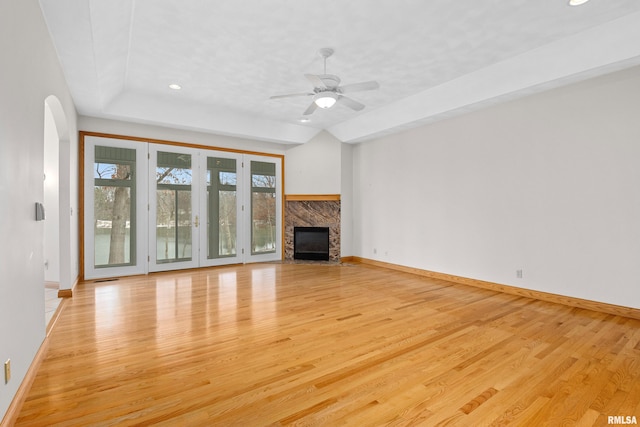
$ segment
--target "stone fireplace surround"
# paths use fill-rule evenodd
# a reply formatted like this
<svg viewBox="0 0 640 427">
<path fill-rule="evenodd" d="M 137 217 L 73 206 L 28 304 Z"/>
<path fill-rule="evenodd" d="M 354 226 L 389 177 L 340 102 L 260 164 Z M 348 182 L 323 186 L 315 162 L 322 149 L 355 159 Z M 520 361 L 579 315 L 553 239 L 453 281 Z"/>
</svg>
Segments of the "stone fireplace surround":
<svg viewBox="0 0 640 427">
<path fill-rule="evenodd" d="M 341 214 L 340 195 L 285 195 L 285 213 L 284 217 L 285 227 L 285 260 L 294 260 L 293 241 L 294 231 L 294 227 L 329 227 L 329 261 L 334 262 L 340 262 L 340 236 L 341 232 L 340 223 Z"/>
</svg>

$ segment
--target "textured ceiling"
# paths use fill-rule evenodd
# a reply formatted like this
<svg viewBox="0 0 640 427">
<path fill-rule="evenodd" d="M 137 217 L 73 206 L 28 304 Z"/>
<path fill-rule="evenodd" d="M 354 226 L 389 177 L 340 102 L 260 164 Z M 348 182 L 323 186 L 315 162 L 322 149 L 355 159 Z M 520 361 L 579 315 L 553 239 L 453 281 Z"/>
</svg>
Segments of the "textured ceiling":
<svg viewBox="0 0 640 427">
<path fill-rule="evenodd" d="M 286 143 L 305 143 L 323 128 L 344 142 L 359 142 L 493 103 L 640 63 L 640 0 L 593 0 L 580 7 L 567 6 L 566 0 L 349 0 L 269 0 L 215 1 L 211 0 L 39 0 L 79 114 L 83 115 L 146 123 Z M 367 107 L 358 113 L 339 104 L 328 110 L 316 110 L 307 124 L 299 121 L 311 98 L 268 99 L 273 95 L 313 90 L 303 74 L 322 74 L 324 62 L 317 52 L 318 48 L 331 47 L 336 53 L 327 60 L 327 73 L 338 75 L 344 84 L 373 80 L 380 82 L 380 90 L 348 94 Z M 182 85 L 180 92 L 169 89 L 171 82 Z"/>
</svg>

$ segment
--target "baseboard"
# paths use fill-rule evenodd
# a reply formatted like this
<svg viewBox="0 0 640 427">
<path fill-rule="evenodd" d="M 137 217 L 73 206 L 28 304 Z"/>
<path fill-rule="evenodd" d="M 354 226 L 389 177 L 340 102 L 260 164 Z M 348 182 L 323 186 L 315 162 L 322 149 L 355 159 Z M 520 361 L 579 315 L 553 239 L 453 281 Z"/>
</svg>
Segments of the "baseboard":
<svg viewBox="0 0 640 427">
<path fill-rule="evenodd" d="M 48 336 L 51 332 L 52 331 L 54 326 L 58 320 L 62 312 L 64 307 L 67 300 L 66 298 L 62 298 L 62 299 L 59 303 L 57 308 L 46 327 L 46 335 Z"/>
<path fill-rule="evenodd" d="M 0 426 L 7 427 L 15 425 L 22 406 L 31 387 L 34 381 L 40 366 L 46 355 L 49 342 L 48 336 L 46 336 L 34 358 L 25 376 L 0 423 Z"/>
<path fill-rule="evenodd" d="M 48 347 L 49 339 L 49 335 L 52 329 L 64 308 L 66 301 L 62 300 L 60 303 L 46 329 L 46 333 L 45 338 L 31 364 L 8 409 L 0 423 L 0 427 L 9 426 L 14 425 L 16 421 L 21 408 L 32 385 L 39 368 L 46 355 L 46 351 Z M 58 298 L 68 298 L 72 297 L 73 291 L 79 282 L 79 277 L 77 277 L 71 289 L 58 290 Z"/>
<path fill-rule="evenodd" d="M 71 298 L 73 295 L 73 291 L 77 285 L 79 281 L 79 277 L 76 277 L 76 278 L 71 288 L 72 289 L 59 289 L 58 292 L 58 298 Z"/>
<path fill-rule="evenodd" d="M 60 289 L 62 290 L 58 290 L 58 298 L 71 298 L 73 294 L 73 291 L 70 289 Z"/>
<path fill-rule="evenodd" d="M 417 275 L 490 290 L 564 305 L 574 307 L 632 318 L 640 320 L 640 309 L 633 308 L 577 298 L 511 286 L 469 278 L 399 265 L 354 256 L 349 258 L 349 262 L 367 264 L 389 269 L 405 272 Z"/>
<path fill-rule="evenodd" d="M 45 288 L 50 289 L 55 289 L 55 290 L 59 289 L 59 282 L 45 281 Z"/>
</svg>

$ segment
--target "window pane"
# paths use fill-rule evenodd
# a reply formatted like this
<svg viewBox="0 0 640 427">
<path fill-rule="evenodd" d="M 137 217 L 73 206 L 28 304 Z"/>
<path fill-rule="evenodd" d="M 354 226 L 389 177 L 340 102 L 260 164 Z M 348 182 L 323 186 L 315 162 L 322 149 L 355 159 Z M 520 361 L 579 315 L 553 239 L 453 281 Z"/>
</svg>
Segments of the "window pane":
<svg viewBox="0 0 640 427">
<path fill-rule="evenodd" d="M 218 229 L 219 237 L 219 256 L 232 256 L 236 255 L 236 243 L 237 239 L 236 226 L 236 191 L 219 191 L 219 225 Z"/>
<path fill-rule="evenodd" d="M 125 180 L 132 180 L 132 166 L 126 164 L 104 163 L 96 162 L 94 170 L 94 178 L 98 179 Z"/>
<path fill-rule="evenodd" d="M 130 189 L 125 187 L 117 187 L 95 186 L 94 191 L 95 208 L 94 213 L 95 222 L 94 231 L 94 263 L 94 267 L 131 264 L 131 227 L 130 206 L 131 202 Z"/>
<path fill-rule="evenodd" d="M 190 189 L 186 191 L 178 191 L 178 219 L 177 242 L 177 257 L 182 260 L 190 260 L 192 257 L 192 225 L 191 221 L 192 215 L 192 206 L 191 193 Z"/>
<path fill-rule="evenodd" d="M 192 177 L 191 164 L 191 155 L 162 152 L 158 152 L 158 164 L 156 170 L 156 259 L 157 263 L 164 263 L 180 261 L 188 261 L 192 259 L 192 211 L 191 188 Z"/>
<path fill-rule="evenodd" d="M 187 169 L 176 168 L 168 167 L 157 167 L 156 174 L 158 184 L 166 184 L 187 185 L 191 185 L 191 170 Z"/>
<path fill-rule="evenodd" d="M 94 268 L 127 265 L 135 265 L 135 220 L 135 185 L 135 150 L 122 148 L 96 146 L 94 164 Z"/>
<path fill-rule="evenodd" d="M 219 174 L 219 183 L 222 185 L 231 185 L 235 186 L 237 182 L 237 177 L 234 168 L 234 172 L 222 172 L 222 170 Z"/>
<path fill-rule="evenodd" d="M 209 259 L 236 256 L 237 230 L 236 218 L 237 214 L 237 199 L 236 189 L 237 179 L 235 159 L 219 158 L 207 158 L 207 171 L 207 196 L 208 200 L 207 207 L 207 234 L 208 238 L 207 255 Z"/>
<path fill-rule="evenodd" d="M 251 232 L 252 242 L 252 254 L 274 253 L 276 249 L 276 187 L 275 164 L 273 163 L 251 161 L 251 177 L 252 187 L 251 210 L 252 228 Z"/>
<path fill-rule="evenodd" d="M 191 159 L 191 155 L 185 154 L 162 152 L 158 152 L 157 166 L 156 171 L 156 183 L 162 184 L 191 185 L 192 181 Z"/>
<path fill-rule="evenodd" d="M 252 174 L 252 186 L 259 188 L 275 188 L 275 176 L 265 175 L 258 175 Z"/>
</svg>

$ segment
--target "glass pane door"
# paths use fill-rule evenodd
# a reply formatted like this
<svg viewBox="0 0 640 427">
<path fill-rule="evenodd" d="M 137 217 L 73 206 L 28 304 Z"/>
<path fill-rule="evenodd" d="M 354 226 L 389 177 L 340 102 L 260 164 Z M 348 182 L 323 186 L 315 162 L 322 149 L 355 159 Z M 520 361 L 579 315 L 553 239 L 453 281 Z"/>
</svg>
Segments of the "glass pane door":
<svg viewBox="0 0 640 427">
<path fill-rule="evenodd" d="M 198 151 L 191 149 L 150 144 L 150 156 L 149 179 L 150 183 L 149 200 L 149 232 L 150 242 L 149 249 L 149 271 L 159 271 L 198 267 L 199 262 L 198 256 L 199 240 L 197 229 L 200 225 L 200 218 L 198 197 L 201 181 L 198 176 Z"/>
<path fill-rule="evenodd" d="M 282 256 L 282 213 L 281 188 L 281 162 L 279 158 L 246 155 L 245 160 L 245 173 L 248 177 L 247 194 L 245 205 L 249 213 L 246 220 L 248 225 L 248 240 L 247 245 L 249 249 L 245 262 L 251 262 L 280 260 Z"/>
<path fill-rule="evenodd" d="M 135 234 L 136 223 L 132 220 L 135 216 L 136 187 L 135 183 L 136 167 L 136 154 L 135 149 L 95 146 L 94 179 L 94 264 L 96 268 L 133 265 L 136 263 L 135 250 L 136 243 Z"/>
<path fill-rule="evenodd" d="M 84 269 L 86 279 L 145 273 L 146 241 L 144 237 L 144 224 L 142 229 L 138 226 L 144 223 L 146 214 L 144 210 L 146 203 L 146 146 L 127 141 L 89 137 L 85 141 L 84 191 L 85 197 L 84 213 L 85 246 Z"/>
<path fill-rule="evenodd" d="M 240 195 L 242 188 L 241 155 L 218 152 L 208 152 L 202 156 L 201 169 L 205 171 L 205 178 L 206 185 L 201 195 L 201 216 L 204 220 L 200 229 L 201 243 L 200 266 L 207 266 L 237 263 L 242 262 L 241 231 L 242 198 Z"/>
<path fill-rule="evenodd" d="M 280 260 L 282 256 L 282 162 L 280 157 L 263 156 L 95 137 L 88 137 L 85 141 L 84 265 L 86 278 L 114 277 L 152 272 L 228 264 Z"/>
</svg>

